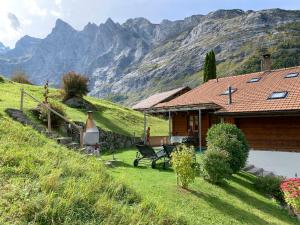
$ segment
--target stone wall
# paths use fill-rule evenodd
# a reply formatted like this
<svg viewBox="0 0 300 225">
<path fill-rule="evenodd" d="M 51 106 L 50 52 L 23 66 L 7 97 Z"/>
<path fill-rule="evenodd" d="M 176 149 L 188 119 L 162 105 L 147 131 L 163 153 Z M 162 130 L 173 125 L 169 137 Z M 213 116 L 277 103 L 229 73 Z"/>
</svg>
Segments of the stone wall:
<svg viewBox="0 0 300 225">
<path fill-rule="evenodd" d="M 98 127 L 97 127 L 99 131 L 99 139 L 100 149 L 103 150 L 113 150 L 121 148 L 125 148 L 133 146 L 136 141 L 139 141 L 139 138 L 136 138 L 127 136 L 109 131 L 103 130 L 102 128 Z M 65 125 L 65 130 L 67 131 L 67 135 L 71 137 L 74 141 L 78 141 L 80 137 L 79 131 L 73 126 L 69 127 L 68 125 Z M 80 126 L 84 126 L 84 124 L 85 123 L 76 121 L 75 123 Z"/>
</svg>

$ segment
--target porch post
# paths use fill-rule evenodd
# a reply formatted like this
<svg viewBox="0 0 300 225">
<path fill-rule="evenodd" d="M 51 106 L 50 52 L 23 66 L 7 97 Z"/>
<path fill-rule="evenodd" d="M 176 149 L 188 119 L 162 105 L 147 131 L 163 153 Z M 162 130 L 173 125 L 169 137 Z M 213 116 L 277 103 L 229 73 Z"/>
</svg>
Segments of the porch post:
<svg viewBox="0 0 300 225">
<path fill-rule="evenodd" d="M 147 139 L 146 135 L 146 131 L 147 127 L 146 129 L 147 125 L 147 118 L 146 111 L 144 111 L 144 143 L 145 145 L 147 140 L 145 139 Z"/>
<path fill-rule="evenodd" d="M 202 151 L 202 139 L 201 135 L 202 131 L 201 133 L 202 128 L 201 130 L 202 125 L 201 127 L 202 123 L 201 118 L 201 109 L 199 109 L 198 125 L 198 129 L 199 133 L 198 131 L 199 137 L 199 149 L 201 153 Z"/>
<path fill-rule="evenodd" d="M 171 111 L 169 111 L 169 144 L 171 144 L 172 129 L 172 124 Z"/>
</svg>

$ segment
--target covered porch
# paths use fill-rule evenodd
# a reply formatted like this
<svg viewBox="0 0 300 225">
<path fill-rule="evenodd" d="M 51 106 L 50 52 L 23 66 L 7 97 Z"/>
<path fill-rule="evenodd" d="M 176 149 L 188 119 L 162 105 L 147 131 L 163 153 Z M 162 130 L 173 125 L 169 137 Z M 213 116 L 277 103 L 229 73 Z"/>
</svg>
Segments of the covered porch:
<svg viewBox="0 0 300 225">
<path fill-rule="evenodd" d="M 209 128 L 214 124 L 220 122 L 220 117 L 214 115 L 214 111 L 220 108 L 215 104 L 200 104 L 202 105 L 188 106 L 171 107 L 157 108 L 152 108 L 144 111 L 144 143 L 153 146 L 160 146 L 164 144 L 185 143 L 189 143 L 194 145 L 197 149 L 201 151 L 206 148 L 206 135 Z M 168 120 L 169 128 L 168 136 L 153 136 L 147 137 L 147 117 L 149 114 L 154 115 L 162 115 Z"/>
</svg>

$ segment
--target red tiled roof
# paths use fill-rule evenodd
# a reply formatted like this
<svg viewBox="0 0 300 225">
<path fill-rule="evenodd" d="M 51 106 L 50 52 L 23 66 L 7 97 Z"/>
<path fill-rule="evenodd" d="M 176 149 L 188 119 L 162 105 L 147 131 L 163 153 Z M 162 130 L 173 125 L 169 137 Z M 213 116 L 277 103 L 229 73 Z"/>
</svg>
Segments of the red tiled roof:
<svg viewBox="0 0 300 225">
<path fill-rule="evenodd" d="M 154 106 L 159 103 L 163 102 L 164 101 L 169 99 L 167 98 L 171 98 L 174 94 L 175 95 L 179 92 L 185 90 L 190 90 L 190 88 L 188 87 L 181 87 L 176 89 L 175 89 L 165 92 L 155 94 L 141 101 L 132 107 L 134 109 L 145 109 L 150 108 Z"/>
<path fill-rule="evenodd" d="M 164 108 L 180 106 L 198 105 L 212 103 L 219 105 L 222 108 L 217 112 L 230 113 L 275 111 L 296 110 L 300 110 L 300 76 L 293 78 L 285 78 L 286 74 L 294 72 L 300 72 L 300 66 L 296 67 L 269 71 L 253 73 L 243 75 L 227 77 L 211 80 L 184 94 L 170 101 L 158 104 L 154 107 L 160 108 Z M 280 91 L 287 91 L 288 93 L 287 97 L 283 99 L 267 99 L 271 94 Z M 229 85 L 236 90 L 232 95 L 232 104 L 228 104 L 228 95 L 221 95 L 227 90 Z M 262 77 L 258 82 L 248 83 L 249 80 L 258 77 Z"/>
</svg>

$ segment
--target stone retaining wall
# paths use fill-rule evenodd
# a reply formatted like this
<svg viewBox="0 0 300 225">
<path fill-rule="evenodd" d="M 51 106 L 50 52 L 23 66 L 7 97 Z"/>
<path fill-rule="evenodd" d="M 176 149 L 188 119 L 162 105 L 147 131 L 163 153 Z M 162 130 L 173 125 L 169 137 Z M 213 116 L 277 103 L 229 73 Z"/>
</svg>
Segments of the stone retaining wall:
<svg viewBox="0 0 300 225">
<path fill-rule="evenodd" d="M 133 146 L 135 142 L 139 140 L 139 138 L 136 138 L 127 136 L 109 131 L 103 130 L 102 128 L 98 127 L 99 131 L 99 137 L 100 149 L 103 150 L 113 150 L 121 148 L 125 148 Z M 66 123 L 65 128 L 68 136 L 72 137 L 73 140 L 79 140 L 80 136 L 79 131 L 73 126 L 71 126 L 71 129 Z M 76 121 L 75 123 L 80 126 L 84 126 L 83 122 Z"/>
</svg>

